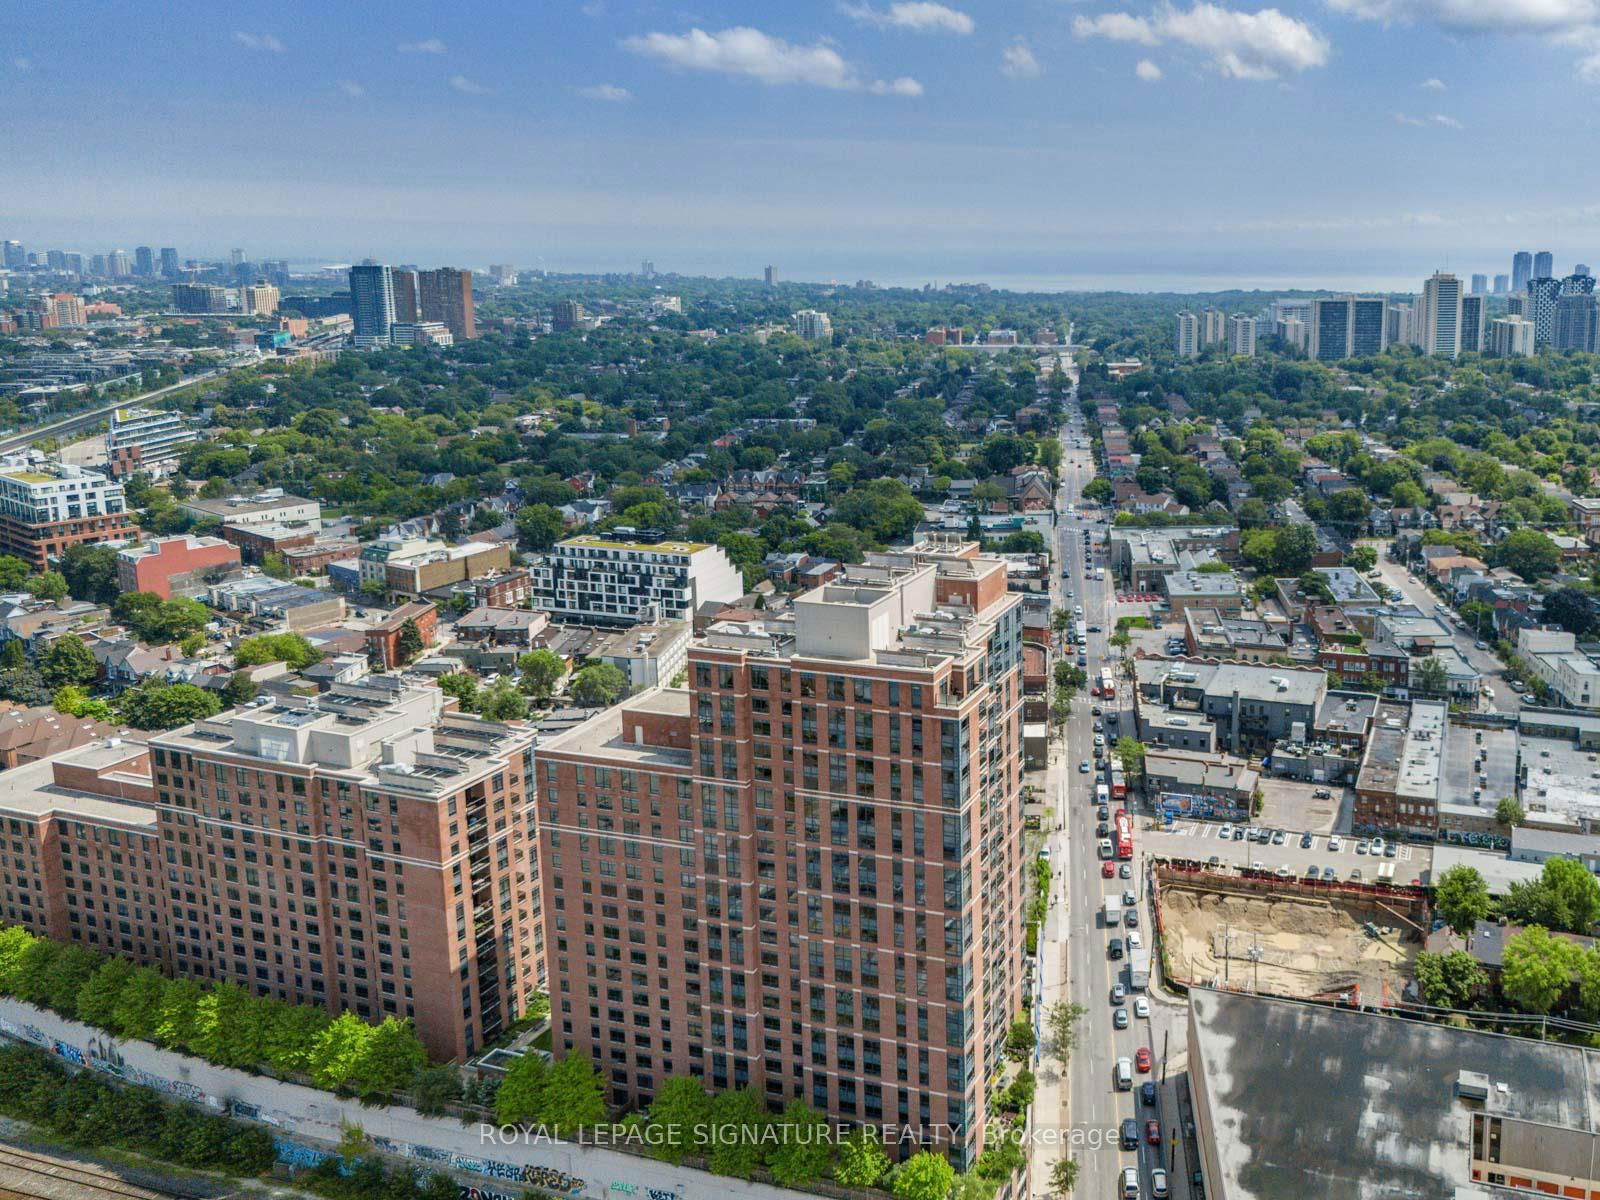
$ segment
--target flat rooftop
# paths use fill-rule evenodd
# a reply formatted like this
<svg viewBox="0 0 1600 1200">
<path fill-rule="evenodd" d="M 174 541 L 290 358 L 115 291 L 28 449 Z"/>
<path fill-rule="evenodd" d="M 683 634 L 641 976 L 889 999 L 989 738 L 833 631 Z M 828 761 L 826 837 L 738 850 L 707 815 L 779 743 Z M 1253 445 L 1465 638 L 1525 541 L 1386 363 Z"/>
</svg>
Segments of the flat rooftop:
<svg viewBox="0 0 1600 1200">
<path fill-rule="evenodd" d="M 1600 1054 L 1579 1048 L 1421 1023 L 1348 1009 L 1196 988 L 1190 992 L 1189 1064 L 1201 1108 L 1210 1107 L 1204 1130 L 1215 1171 L 1207 1192 L 1234 1200 L 1380 1200 L 1386 1198 L 1453 1200 L 1457 1189 L 1470 1185 L 1470 1110 L 1454 1093 L 1462 1070 L 1486 1075 L 1491 1096 L 1485 1108 L 1502 1116 L 1586 1131 L 1595 1129 L 1600 1105 Z"/>
<path fill-rule="evenodd" d="M 1521 799 L 1525 809 L 1531 812 L 1541 810 L 1574 818 L 1582 816 L 1600 820 L 1600 752 L 1583 749 L 1564 739 L 1533 736 L 1524 736 L 1521 740 L 1522 762 L 1526 775 Z"/>
<path fill-rule="evenodd" d="M 625 713 L 639 711 L 688 719 L 690 715 L 690 693 L 680 689 L 653 689 L 620 704 L 601 710 L 580 724 L 541 739 L 535 756 L 560 753 L 587 757 L 603 753 L 608 765 L 690 768 L 692 764 L 688 742 L 682 748 L 645 744 L 626 740 L 623 735 Z"/>
<path fill-rule="evenodd" d="M 1433 846 L 1430 866 L 1423 883 L 1429 884 L 1453 866 L 1470 866 L 1482 874 L 1491 895 L 1506 895 L 1513 884 L 1534 882 L 1539 879 L 1542 871 L 1542 864 L 1512 860 L 1503 853 L 1475 849 L 1440 841 Z"/>
<path fill-rule="evenodd" d="M 623 551 L 634 551 L 679 554 L 691 554 L 707 549 L 710 544 L 677 540 L 644 541 L 602 537 L 595 535 L 581 535 L 559 541 L 556 545 L 557 550 L 573 548 L 590 548 Z"/>
<path fill-rule="evenodd" d="M 1487 815 L 1492 815 L 1501 797 L 1516 794 L 1518 737 L 1514 729 L 1485 729 L 1451 723 L 1445 739 L 1444 786 L 1441 792 L 1442 806 L 1472 810 L 1485 809 Z"/>
<path fill-rule="evenodd" d="M 52 812 L 84 820 L 113 821 L 154 833 L 157 825 L 156 810 L 132 798 L 125 804 L 107 797 L 58 786 L 54 781 L 54 762 L 61 758 L 93 767 L 103 768 L 130 757 L 130 747 L 126 744 L 114 748 L 107 742 L 99 742 L 66 755 L 33 761 L 0 773 L 0 811 L 40 817 Z M 130 785 L 149 787 L 149 776 L 129 776 Z M 142 750 L 143 746 L 133 746 L 134 751 Z M 90 751 L 87 761 L 81 756 Z"/>
</svg>

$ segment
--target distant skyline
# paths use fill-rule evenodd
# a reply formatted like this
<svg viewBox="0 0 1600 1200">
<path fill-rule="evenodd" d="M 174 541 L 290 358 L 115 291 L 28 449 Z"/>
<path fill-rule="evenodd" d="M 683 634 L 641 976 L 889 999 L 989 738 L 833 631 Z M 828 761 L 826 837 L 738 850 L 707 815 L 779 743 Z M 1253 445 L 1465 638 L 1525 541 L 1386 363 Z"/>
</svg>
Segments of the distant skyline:
<svg viewBox="0 0 1600 1200">
<path fill-rule="evenodd" d="M 90 2 L 63 16 L 39 7 L 9 11 L 0 89 L 7 111 L 7 198 L 0 236 L 92 252 L 166 243 L 194 255 L 246 244 L 254 255 L 627 271 L 645 257 L 686 273 L 755 275 L 770 261 L 788 278 L 1152 280 L 1218 278 L 1276 288 L 1285 277 L 1413 288 L 1433 269 L 1506 273 L 1512 249 L 1553 249 L 1560 272 L 1600 256 L 1600 204 L 1588 203 L 1600 166 L 1577 150 L 1591 143 L 1600 88 L 1600 4 L 1533 0 L 1308 0 L 1276 6 L 1083 0 L 804 2 L 782 7 L 708 0 L 689 14 L 651 0 L 553 0 L 537 5 L 434 6 L 402 0 L 382 12 L 294 1 L 223 6 L 173 0 L 160 11 Z"/>
</svg>

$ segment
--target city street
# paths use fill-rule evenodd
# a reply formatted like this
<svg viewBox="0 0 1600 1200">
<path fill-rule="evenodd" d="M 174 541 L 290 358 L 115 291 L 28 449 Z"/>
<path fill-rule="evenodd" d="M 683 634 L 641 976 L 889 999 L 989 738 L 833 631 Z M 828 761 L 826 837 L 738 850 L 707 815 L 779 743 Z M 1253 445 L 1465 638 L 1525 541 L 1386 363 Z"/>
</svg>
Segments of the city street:
<svg viewBox="0 0 1600 1200">
<path fill-rule="evenodd" d="M 1095 706 L 1120 709 L 1125 698 L 1119 678 L 1118 700 L 1105 703 L 1085 691 L 1075 699 L 1064 742 L 1053 747 L 1051 779 L 1064 828 L 1047 842 L 1055 872 L 1055 896 L 1041 936 L 1042 1005 L 1047 1008 L 1061 997 L 1084 1007 L 1077 1044 L 1063 1089 L 1051 1066 L 1042 1067 L 1034 1124 L 1043 1133 L 1032 1158 L 1035 1195 L 1048 1194 L 1052 1164 L 1065 1153 L 1080 1164 L 1074 1195 L 1113 1196 L 1123 1167 L 1139 1165 L 1144 1197 L 1151 1196 L 1151 1170 L 1174 1165 L 1172 1135 L 1179 1125 L 1174 1079 L 1185 1042 L 1185 1006 L 1155 992 L 1133 993 L 1114 1006 L 1112 985 L 1127 982 L 1127 959 L 1110 960 L 1107 947 L 1110 936 L 1127 937 L 1126 929 L 1105 930 L 1100 925 L 1103 901 L 1131 889 L 1139 898 L 1140 934 L 1148 939 L 1151 927 L 1142 878 L 1130 865 L 1130 878 L 1104 878 L 1096 849 L 1098 816 L 1093 787 L 1107 778 L 1102 770 L 1080 773 L 1079 763 L 1094 760 Z M 1088 633 L 1084 668 L 1093 680 L 1106 664 L 1114 596 L 1109 568 L 1098 581 L 1093 571 L 1105 566 L 1104 539 L 1110 527 L 1081 513 L 1081 489 L 1095 474 L 1089 451 L 1073 444 L 1088 433 L 1081 416 L 1072 415 L 1063 434 L 1062 492 L 1058 500 L 1059 571 L 1065 567 L 1070 577 L 1056 580 L 1058 607 L 1083 609 L 1082 620 L 1099 631 Z M 1133 1091 L 1117 1091 L 1114 1075 L 1118 1058 L 1134 1060 L 1140 1047 L 1148 1048 L 1154 1061 L 1151 1074 L 1135 1072 Z M 1187 1170 L 1179 1147 L 1170 1180 L 1173 1196 L 1186 1196 Z M 1118 1129 L 1125 1118 L 1137 1121 L 1138 1150 L 1119 1149 Z M 1142 1103 L 1139 1088 L 1147 1079 L 1160 1083 L 1155 1106 Z M 1145 1121 L 1158 1120 L 1162 1145 L 1151 1146 L 1145 1138 Z M 1127 1010 L 1128 1029 L 1116 1029 L 1112 1018 L 1118 1007 Z M 1148 999 L 1149 1016 L 1134 1017 L 1134 998 Z M 1073 663 L 1077 649 L 1061 646 Z"/>
</svg>

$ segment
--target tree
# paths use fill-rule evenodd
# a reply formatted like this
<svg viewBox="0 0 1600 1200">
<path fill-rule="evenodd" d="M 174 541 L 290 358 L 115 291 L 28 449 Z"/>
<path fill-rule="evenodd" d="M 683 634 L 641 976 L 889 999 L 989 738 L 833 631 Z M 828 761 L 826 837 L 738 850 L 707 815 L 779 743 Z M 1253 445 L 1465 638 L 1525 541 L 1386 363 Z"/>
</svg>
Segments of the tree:
<svg viewBox="0 0 1600 1200">
<path fill-rule="evenodd" d="M 1486 985 L 1489 978 L 1471 954 L 1463 950 L 1454 950 L 1446 953 L 1419 952 L 1414 968 L 1414 974 L 1426 1004 L 1444 1008 L 1462 1008 L 1468 1004 L 1476 990 Z"/>
<path fill-rule="evenodd" d="M 922 1150 L 895 1169 L 892 1181 L 892 1193 L 899 1200 L 946 1200 L 955 1182 L 955 1172 L 945 1155 L 929 1150 Z"/>
<path fill-rule="evenodd" d="M 220 711 L 221 703 L 216 694 L 187 683 L 167 684 L 152 677 L 135 688 L 123 692 L 116 702 L 116 710 L 128 725 L 141 730 L 167 730 L 212 716 Z"/>
<path fill-rule="evenodd" d="M 423 653 L 425 644 L 419 627 L 414 619 L 408 618 L 402 624 L 397 634 L 396 647 L 397 665 L 402 666 L 408 665 Z"/>
<path fill-rule="evenodd" d="M 1067 1065 L 1078 1042 L 1078 1026 L 1086 1011 L 1084 1006 L 1061 1000 L 1049 1007 L 1044 1014 L 1044 1027 L 1048 1037 L 1051 1054 L 1064 1069 Z"/>
<path fill-rule="evenodd" d="M 1434 654 L 1415 663 L 1412 673 L 1413 677 L 1412 681 L 1415 689 L 1427 695 L 1437 696 L 1443 694 L 1448 686 L 1448 672 L 1443 661 Z"/>
<path fill-rule="evenodd" d="M 67 598 L 69 591 L 68 583 L 63 575 L 58 572 L 48 570 L 30 578 L 26 585 L 28 591 L 38 599 L 53 602 Z"/>
<path fill-rule="evenodd" d="M 1364 573 L 1373 569 L 1377 562 L 1377 551 L 1370 545 L 1357 545 L 1344 556 L 1344 564 L 1355 570 Z"/>
<path fill-rule="evenodd" d="M 849 1187 L 866 1188 L 875 1186 L 889 1169 L 890 1162 L 882 1147 L 880 1136 L 867 1126 L 855 1130 L 840 1142 L 834 1176 L 839 1183 Z"/>
<path fill-rule="evenodd" d="M 1133 737 L 1124 735 L 1115 742 L 1115 750 L 1124 772 L 1129 779 L 1142 778 L 1144 769 L 1145 746 Z"/>
<path fill-rule="evenodd" d="M 1501 990 L 1507 1001 L 1522 1011 L 1537 1014 L 1548 1013 L 1571 984 L 1578 965 L 1579 952 L 1572 943 L 1553 937 L 1542 927 L 1535 925 L 1524 929 L 1506 942 L 1500 979 Z"/>
<path fill-rule="evenodd" d="M 834 518 L 863 531 L 875 540 L 885 542 L 904 539 L 912 534 L 923 518 L 923 507 L 904 484 L 892 479 L 875 479 L 848 492 L 834 506 Z"/>
<path fill-rule="evenodd" d="M 257 695 L 260 688 L 247 672 L 237 670 L 230 677 L 222 692 L 222 700 L 225 707 L 237 707 L 247 703 Z"/>
<path fill-rule="evenodd" d="M 565 528 L 562 516 L 556 508 L 546 503 L 525 504 L 516 512 L 515 523 L 520 546 L 528 551 L 541 552 L 549 550 L 562 535 Z"/>
<path fill-rule="evenodd" d="M 1114 497 L 1114 487 L 1108 479 L 1097 476 L 1082 488 L 1082 498 L 1103 505 Z"/>
<path fill-rule="evenodd" d="M 1559 550 L 1548 536 L 1538 530 L 1525 528 L 1512 531 L 1496 547 L 1494 556 L 1499 565 L 1508 567 L 1530 582 L 1552 574 L 1559 561 Z"/>
<path fill-rule="evenodd" d="M 495 1101 L 496 1121 L 503 1125 L 530 1123 L 537 1121 L 544 1110 L 544 1095 L 550 1067 L 538 1053 L 527 1053 L 518 1059 L 508 1071 L 496 1094 Z"/>
<path fill-rule="evenodd" d="M 521 679 L 521 687 L 531 695 L 541 699 L 549 697 L 566 670 L 566 664 L 559 655 L 548 649 L 540 648 L 520 656 L 517 664 Z"/>
<path fill-rule="evenodd" d="M 1437 911 L 1454 932 L 1461 936 L 1470 934 L 1476 922 L 1487 918 L 1491 906 L 1489 890 L 1482 874 L 1474 867 L 1462 865 L 1452 867 L 1442 872 L 1435 886 L 1435 902 Z"/>
<path fill-rule="evenodd" d="M 571 688 L 574 699 L 581 705 L 612 705 L 626 693 L 628 686 L 627 679 L 619 669 L 609 664 L 600 663 L 587 666 L 578 671 L 574 677 Z"/>
<path fill-rule="evenodd" d="M 1581 638 L 1589 634 L 1595 625 L 1596 603 L 1594 597 L 1585 591 L 1571 587 L 1556 589 L 1546 597 L 1544 603 L 1544 619 Z"/>
<path fill-rule="evenodd" d="M 47 682 L 57 685 L 89 685 L 98 678 L 100 670 L 99 664 L 82 639 L 75 634 L 66 634 L 56 639 L 40 657 L 39 672 Z"/>
<path fill-rule="evenodd" d="M 442 1064 L 420 1070 L 413 1081 L 411 1095 L 413 1106 L 419 1114 L 426 1116 L 442 1116 L 461 1099 L 462 1089 L 459 1069 L 453 1064 Z"/>
<path fill-rule="evenodd" d="M 38 671 L 31 668 L 16 669 L 0 670 L 0 700 L 8 700 L 25 707 L 43 706 L 52 702 L 53 691 Z"/>
<path fill-rule="evenodd" d="M 804 1189 L 822 1177 L 832 1157 L 828 1134 L 830 1127 L 827 1118 L 802 1099 L 794 1098 L 787 1103 L 777 1125 L 779 1138 L 768 1146 L 766 1157 L 767 1165 L 774 1179 L 780 1186 L 798 1189 Z"/>
<path fill-rule="evenodd" d="M 357 1095 L 364 1097 L 387 1096 L 407 1086 L 427 1061 L 427 1055 L 410 1021 L 391 1016 L 375 1027 L 371 1027 L 354 1062 L 349 1084 Z"/>
<path fill-rule="evenodd" d="M 437 682 L 440 690 L 455 698 L 462 712 L 477 712 L 479 689 L 478 677 L 469 672 L 459 671 L 440 677 Z"/>
<path fill-rule="evenodd" d="M 1033 1025 L 1026 1015 L 1019 1016 L 1011 1023 L 1005 1043 L 1007 1055 L 1017 1061 L 1024 1061 L 1035 1046 Z"/>
<path fill-rule="evenodd" d="M 104 961 L 80 990 L 77 999 L 77 1018 L 86 1023 L 108 1030 L 114 1028 L 115 1012 L 123 991 L 133 978 L 136 968 L 128 959 L 113 958 Z"/>
<path fill-rule="evenodd" d="M 496 721 L 512 721 L 523 720 L 528 716 L 529 708 L 526 696 L 506 677 L 502 676 L 480 693 L 477 699 L 477 712 L 486 719 Z"/>
<path fill-rule="evenodd" d="M 14 593 L 24 591 L 26 583 L 31 573 L 31 569 L 26 561 L 13 555 L 0 555 L 0 592 Z"/>
<path fill-rule="evenodd" d="M 128 1038 L 154 1042 L 161 1018 L 168 981 L 153 967 L 138 967 L 123 985 L 115 1001 L 108 1028 Z"/>
<path fill-rule="evenodd" d="M 8 638 L 0 643 L 0 670 L 11 670 L 25 668 L 28 664 L 27 656 L 20 638 Z"/>
<path fill-rule="evenodd" d="M 1522 824 L 1525 814 L 1522 806 L 1512 795 L 1500 798 L 1496 808 L 1496 821 L 1499 825 L 1508 829 Z"/>
<path fill-rule="evenodd" d="M 57 712 L 77 718 L 108 722 L 112 720 L 114 715 L 109 705 L 104 701 L 92 698 L 84 688 L 72 685 L 68 685 L 57 689 L 52 698 L 52 705 Z"/>
<path fill-rule="evenodd" d="M 256 634 L 241 641 L 235 651 L 235 662 L 240 668 L 281 661 L 292 670 L 299 671 L 320 661 L 323 654 L 303 636 L 297 633 Z"/>
<path fill-rule="evenodd" d="M 720 1092 L 712 1098 L 710 1105 L 710 1121 L 712 1128 L 722 1131 L 738 1129 L 737 1136 L 718 1136 L 708 1145 L 707 1168 L 712 1174 L 749 1180 L 762 1163 L 764 1134 L 768 1119 L 764 1106 L 755 1092 L 748 1088 Z"/>
<path fill-rule="evenodd" d="M 673 1076 L 663 1083 L 650 1107 L 650 1125 L 654 1135 L 647 1143 L 651 1156 L 677 1166 L 689 1155 L 702 1150 L 704 1133 L 710 1119 L 710 1100 L 699 1080 L 689 1076 Z"/>
<path fill-rule="evenodd" d="M 1064 1196 L 1073 1190 L 1078 1179 L 1079 1167 L 1075 1159 L 1064 1157 L 1053 1163 L 1050 1175 L 1050 1191 L 1057 1196 Z"/>
</svg>

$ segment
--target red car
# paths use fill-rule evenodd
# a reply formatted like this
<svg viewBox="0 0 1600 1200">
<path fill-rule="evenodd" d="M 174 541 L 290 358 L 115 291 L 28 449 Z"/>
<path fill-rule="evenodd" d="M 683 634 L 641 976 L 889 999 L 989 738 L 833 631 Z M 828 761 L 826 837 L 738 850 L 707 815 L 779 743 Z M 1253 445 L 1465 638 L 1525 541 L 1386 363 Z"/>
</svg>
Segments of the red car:
<svg viewBox="0 0 1600 1200">
<path fill-rule="evenodd" d="M 1114 878 L 1116 871 L 1115 865 L 1112 861 L 1108 860 L 1102 863 L 1102 874 L 1103 878 Z"/>
<path fill-rule="evenodd" d="M 1151 1069 L 1152 1058 L 1150 1049 L 1146 1047 L 1141 1047 L 1136 1051 L 1135 1066 L 1140 1073 L 1148 1073 Z"/>
<path fill-rule="evenodd" d="M 1161 1137 L 1160 1127 L 1158 1121 L 1152 1119 L 1146 1121 L 1145 1128 L 1146 1141 L 1149 1145 L 1160 1145 Z"/>
</svg>

